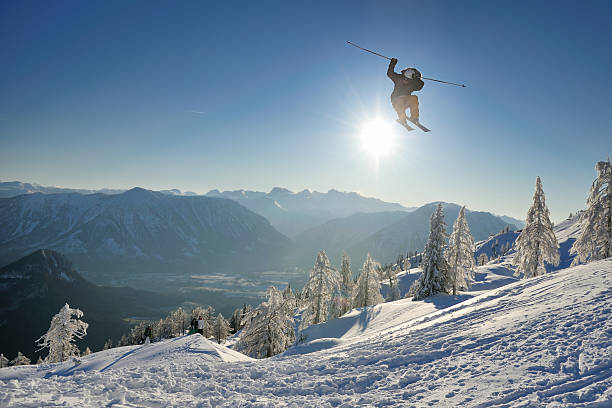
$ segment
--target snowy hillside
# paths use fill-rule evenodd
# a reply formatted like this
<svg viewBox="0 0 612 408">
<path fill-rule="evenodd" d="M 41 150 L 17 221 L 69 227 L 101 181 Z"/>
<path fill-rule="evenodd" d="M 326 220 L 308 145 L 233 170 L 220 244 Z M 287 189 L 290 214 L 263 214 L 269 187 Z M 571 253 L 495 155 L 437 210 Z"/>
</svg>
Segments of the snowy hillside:
<svg viewBox="0 0 612 408">
<path fill-rule="evenodd" d="M 0 404 L 7 407 L 28 406 L 99 406 L 113 404 L 124 406 L 240 406 L 412 406 L 583 406 L 588 403 L 603 407 L 612 404 L 612 258 L 509 284 L 447 307 L 451 303 L 462 299 L 444 295 L 425 302 L 397 301 L 358 311 L 319 327 L 318 346 L 313 340 L 282 355 L 264 360 L 252 360 L 193 336 L 156 344 L 115 349 L 84 357 L 80 365 L 70 362 L 47 366 L 16 367 L 0 370 Z"/>
<path fill-rule="evenodd" d="M 580 234 L 580 213 L 578 213 L 554 226 L 553 230 L 559 245 L 560 261 L 558 266 L 547 265 L 547 270 L 550 271 L 564 269 L 570 266 L 573 260 L 575 255 L 570 253 L 571 247 Z M 506 256 L 502 256 L 498 263 L 509 263 L 512 259 L 515 253 L 513 246 L 520 232 L 514 231 L 510 231 L 494 235 L 485 240 L 476 243 L 475 256 L 477 260 L 482 254 L 486 254 L 488 259 L 496 258 L 507 251 Z"/>
</svg>

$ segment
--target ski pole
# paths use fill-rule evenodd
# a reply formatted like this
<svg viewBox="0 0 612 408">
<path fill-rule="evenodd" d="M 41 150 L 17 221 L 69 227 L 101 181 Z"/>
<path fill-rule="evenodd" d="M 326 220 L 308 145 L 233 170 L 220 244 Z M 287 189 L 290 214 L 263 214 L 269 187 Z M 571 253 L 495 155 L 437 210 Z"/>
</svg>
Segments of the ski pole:
<svg viewBox="0 0 612 408">
<path fill-rule="evenodd" d="M 422 79 L 438 82 L 451 85 L 462 87 L 466 87 L 466 85 L 464 84 L 459 84 L 451 82 L 430 78 L 422 77 Z"/>
<path fill-rule="evenodd" d="M 373 54 L 389 60 L 391 60 L 392 59 L 376 52 L 370 50 L 359 46 L 349 41 L 347 41 L 347 43 L 356 47 L 360 49 Z"/>
<path fill-rule="evenodd" d="M 388 57 L 368 49 L 359 46 L 349 41 L 347 41 L 347 43 L 353 46 L 362 50 L 389 60 L 391 60 L 392 59 Z M 432 78 L 422 77 L 422 79 L 427 80 L 443 83 L 456 86 L 462 87 L 466 87 L 466 85 L 435 79 Z"/>
</svg>

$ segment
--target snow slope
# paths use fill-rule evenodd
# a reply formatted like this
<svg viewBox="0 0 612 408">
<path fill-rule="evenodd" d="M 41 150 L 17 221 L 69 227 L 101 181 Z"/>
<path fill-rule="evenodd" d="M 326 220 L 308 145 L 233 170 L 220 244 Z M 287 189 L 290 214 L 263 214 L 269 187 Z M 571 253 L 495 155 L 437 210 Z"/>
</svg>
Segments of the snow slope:
<svg viewBox="0 0 612 408">
<path fill-rule="evenodd" d="M 442 309 L 454 297 L 440 296 L 429 302 L 397 301 L 359 311 L 320 327 L 322 339 L 336 339 L 336 345 L 319 351 L 305 350 L 305 354 L 288 353 L 265 360 L 252 360 L 229 351 L 224 359 L 220 347 L 194 336 L 142 347 L 122 348 L 94 354 L 82 359 L 81 370 L 71 362 L 44 367 L 18 367 L 0 370 L 0 406 L 14 407 L 63 406 L 217 406 L 257 406 L 262 407 L 295 406 L 351 407 L 358 406 L 512 406 L 531 407 L 612 406 L 612 258 L 547 274 L 536 278 L 514 282 Z"/>
</svg>

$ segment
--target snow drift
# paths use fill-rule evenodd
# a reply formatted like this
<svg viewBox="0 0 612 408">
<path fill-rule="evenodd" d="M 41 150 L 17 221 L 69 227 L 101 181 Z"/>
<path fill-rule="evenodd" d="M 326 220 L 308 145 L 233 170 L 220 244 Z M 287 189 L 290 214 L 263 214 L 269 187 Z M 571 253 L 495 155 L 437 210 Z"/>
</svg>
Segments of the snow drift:
<svg viewBox="0 0 612 408">
<path fill-rule="evenodd" d="M 612 258 L 508 284 L 444 308 L 435 298 L 429 302 L 398 301 L 364 309 L 319 327 L 321 342 L 333 339 L 337 345 L 302 354 L 290 353 L 263 360 L 253 360 L 193 335 L 158 344 L 118 348 L 83 357 L 80 365 L 70 362 L 53 365 L 0 369 L 0 406 L 99 406 L 117 404 L 124 406 L 326 406 L 343 407 L 366 406 L 580 406 L 611 406 L 612 399 Z M 362 319 L 360 313 L 374 317 Z"/>
</svg>

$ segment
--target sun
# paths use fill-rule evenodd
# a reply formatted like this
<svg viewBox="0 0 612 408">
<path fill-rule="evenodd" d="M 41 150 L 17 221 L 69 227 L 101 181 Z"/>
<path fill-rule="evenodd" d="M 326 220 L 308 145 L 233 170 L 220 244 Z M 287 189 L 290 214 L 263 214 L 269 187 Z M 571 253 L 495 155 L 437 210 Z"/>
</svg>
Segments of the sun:
<svg viewBox="0 0 612 408">
<path fill-rule="evenodd" d="M 395 140 L 394 131 L 388 123 L 381 119 L 377 118 L 365 124 L 362 129 L 361 134 L 362 146 L 365 151 L 376 159 L 390 154 L 394 150 Z"/>
</svg>

